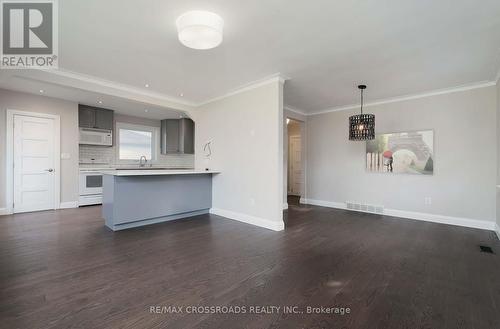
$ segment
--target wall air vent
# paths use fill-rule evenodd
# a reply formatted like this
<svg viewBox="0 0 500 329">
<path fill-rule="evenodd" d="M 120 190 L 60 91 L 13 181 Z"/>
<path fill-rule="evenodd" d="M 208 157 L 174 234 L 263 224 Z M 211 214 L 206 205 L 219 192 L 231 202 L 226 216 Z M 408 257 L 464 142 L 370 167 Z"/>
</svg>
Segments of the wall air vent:
<svg viewBox="0 0 500 329">
<path fill-rule="evenodd" d="M 379 214 L 383 214 L 384 212 L 384 207 L 381 205 L 375 205 L 356 202 L 351 201 L 347 201 L 345 202 L 346 206 L 346 209 L 349 210 L 362 212 Z"/>
</svg>

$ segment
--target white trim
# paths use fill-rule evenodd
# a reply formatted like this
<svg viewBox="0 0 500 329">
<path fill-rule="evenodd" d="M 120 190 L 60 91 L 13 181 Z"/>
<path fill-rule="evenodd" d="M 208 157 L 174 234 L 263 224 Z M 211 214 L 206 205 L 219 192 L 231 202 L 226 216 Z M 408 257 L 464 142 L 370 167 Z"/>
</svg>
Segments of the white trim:
<svg viewBox="0 0 500 329">
<path fill-rule="evenodd" d="M 61 202 L 59 208 L 60 209 L 78 208 L 79 204 L 79 202 L 77 201 L 71 201 L 67 202 Z"/>
<path fill-rule="evenodd" d="M 266 84 L 272 81 L 278 80 L 283 83 L 291 78 L 278 73 L 244 84 L 221 95 L 198 102 L 191 101 L 159 93 L 101 78 L 63 69 L 55 70 L 39 70 L 35 72 L 17 72 L 11 76 L 20 79 L 35 81 L 66 87 L 71 87 L 112 96 L 124 98 L 172 108 L 188 112 L 198 107 Z M 499 70 L 494 81 L 482 81 L 470 84 L 435 90 L 426 92 L 378 100 L 366 103 L 365 107 L 385 104 L 463 91 L 496 85 L 500 78 L 500 70 Z M 309 116 L 338 111 L 355 109 L 359 108 L 359 104 L 347 105 L 329 108 L 312 112 L 307 112 L 289 105 L 283 107 L 288 110 L 302 115 Z M 114 93 L 108 90 L 103 90 L 103 88 L 115 89 Z M 159 103 L 156 101 L 167 102 L 170 104 Z M 60 78 L 58 82 L 53 78 Z M 68 79 L 75 81 L 72 84 Z M 132 94 L 139 97 L 131 97 Z M 81 84 L 88 84 L 88 87 Z"/>
<path fill-rule="evenodd" d="M 221 100 L 234 95 L 254 89 L 268 84 L 272 82 L 278 82 L 283 83 L 291 78 L 284 76 L 279 73 L 277 73 L 270 76 L 257 80 L 247 83 L 239 87 L 235 88 L 224 94 L 204 101 L 195 105 L 198 107 L 220 100 Z"/>
<path fill-rule="evenodd" d="M 304 204 L 320 206 L 325 207 L 341 209 L 347 210 L 345 203 L 333 202 L 328 201 L 311 199 L 301 198 L 300 203 Z"/>
<path fill-rule="evenodd" d="M 497 224 L 495 224 L 495 229 L 496 227 L 495 232 L 496 234 L 498 239 L 500 240 L 500 226 Z"/>
<path fill-rule="evenodd" d="M 7 210 L 9 213 L 13 213 L 13 208 L 12 206 L 14 198 L 13 193 L 14 193 L 13 172 L 13 154 L 14 148 L 13 144 L 14 142 L 13 137 L 14 129 L 13 131 L 14 116 L 17 115 L 54 119 L 54 155 L 55 161 L 54 166 L 55 174 L 54 209 L 58 209 L 60 206 L 60 181 L 61 177 L 60 166 L 61 157 L 60 146 L 60 116 L 51 114 L 24 111 L 9 109 L 7 109 L 6 132 L 7 133 L 6 140 L 6 196 Z"/>
<path fill-rule="evenodd" d="M 76 80 L 92 84 L 96 86 L 116 89 L 123 92 L 139 94 L 145 96 L 154 98 L 169 102 L 176 103 L 187 106 L 196 106 L 196 103 L 187 101 L 186 100 L 147 90 L 128 85 L 113 81 L 104 79 L 98 77 L 62 69 L 58 69 L 56 70 L 51 70 L 50 73 L 62 77 Z"/>
<path fill-rule="evenodd" d="M 364 107 L 367 107 L 392 103 L 423 98 L 440 95 L 453 93 L 471 90 L 488 87 L 495 86 L 497 82 L 487 81 L 482 81 L 475 83 L 437 90 L 421 93 L 390 98 L 372 101 L 364 104 Z M 313 112 L 307 113 L 307 116 L 317 115 L 321 114 L 334 112 L 347 110 L 358 109 L 360 106 L 360 104 L 352 104 L 350 105 L 342 106 L 330 108 Z"/>
<path fill-rule="evenodd" d="M 32 72 L 17 72 L 9 77 L 20 79 L 45 83 L 60 86 L 67 88 L 70 87 L 111 96 L 124 98 L 150 104 L 171 108 L 188 112 L 198 107 L 236 94 L 256 88 L 274 81 L 278 81 L 283 83 L 290 78 L 279 73 L 276 73 L 266 77 L 246 83 L 238 87 L 229 90 L 222 95 L 197 102 L 179 98 L 145 89 L 85 74 L 63 69 L 55 70 L 40 70 Z"/>
<path fill-rule="evenodd" d="M 496 85 L 497 84 L 500 82 L 500 80 L 499 82 L 500 78 L 500 66 L 499 68 L 494 81 Z"/>
<path fill-rule="evenodd" d="M 284 156 L 285 151 L 284 148 L 284 140 L 285 130 L 284 132 L 285 125 L 283 105 L 284 99 L 284 86 L 285 80 L 281 78 L 278 78 L 278 110 L 276 119 L 277 129 L 277 142 L 278 140 L 277 164 L 276 171 L 278 183 L 278 194 L 274 196 L 277 198 L 273 203 L 276 202 L 276 208 L 273 207 L 273 212 L 276 211 L 272 217 L 279 220 L 282 225 L 284 230 L 283 215 L 283 208 L 277 206 L 280 202 L 281 203 L 287 202 L 285 190 L 285 186 L 284 179 L 285 179 Z"/>
<path fill-rule="evenodd" d="M 425 221 L 429 222 L 445 224 L 465 227 L 481 229 L 495 231 L 496 223 L 492 221 L 457 217 L 442 215 L 417 212 L 392 209 L 387 209 L 387 207 L 381 215 L 388 216 L 410 219 Z M 304 199 L 303 203 L 313 205 L 347 210 L 345 203 L 327 201 L 310 199 Z M 348 211 L 354 211 L 353 209 Z"/>
<path fill-rule="evenodd" d="M 286 190 L 285 200 L 287 195 L 295 195 L 289 191 L 288 180 L 289 182 L 289 160 L 290 156 L 289 147 L 289 141 L 290 137 L 288 134 L 288 127 L 286 123 L 286 119 L 292 119 L 300 123 L 300 128 L 301 150 L 301 159 L 300 159 L 302 171 L 301 180 L 301 189 L 300 193 L 296 193 L 295 196 L 303 197 L 306 196 L 307 190 L 306 188 L 307 184 L 307 127 L 306 123 L 307 121 L 307 117 L 294 112 L 290 113 L 285 113 L 283 123 L 285 127 L 283 134 L 286 138 L 283 142 L 283 149 L 286 150 L 286 157 L 284 157 L 284 170 L 286 170 L 286 180 L 283 184 Z"/>
<path fill-rule="evenodd" d="M 305 116 L 310 115 L 304 111 L 290 106 L 285 104 L 283 108 L 288 111 Z"/>
<path fill-rule="evenodd" d="M 216 215 L 224 217 L 230 219 L 253 225 L 276 231 L 280 231 L 284 230 L 284 221 L 275 221 L 267 219 L 257 217 L 241 213 L 231 211 L 217 208 L 211 208 L 209 213 Z"/>
<path fill-rule="evenodd" d="M 12 213 L 6 208 L 0 208 L 0 216 L 3 215 L 8 215 Z"/>
<path fill-rule="evenodd" d="M 148 159 L 151 163 L 155 163 L 159 157 L 160 133 L 160 129 L 159 127 L 143 125 L 134 124 L 123 122 L 116 122 L 115 141 L 116 146 L 115 149 L 115 156 L 116 162 L 121 164 L 132 163 L 140 163 L 139 159 L 120 159 L 119 154 L 120 156 L 120 129 L 132 130 L 143 131 L 152 133 L 152 137 L 151 154 L 152 159 Z"/>
<path fill-rule="evenodd" d="M 473 228 L 488 230 L 495 230 L 495 224 L 493 221 L 489 221 L 476 219 L 457 217 L 443 215 L 414 212 L 400 210 L 388 209 L 384 209 L 384 215 L 411 219 L 431 222 Z"/>
<path fill-rule="evenodd" d="M 283 210 L 287 210 L 289 206 L 288 207 L 288 203 L 283 203 Z"/>
</svg>

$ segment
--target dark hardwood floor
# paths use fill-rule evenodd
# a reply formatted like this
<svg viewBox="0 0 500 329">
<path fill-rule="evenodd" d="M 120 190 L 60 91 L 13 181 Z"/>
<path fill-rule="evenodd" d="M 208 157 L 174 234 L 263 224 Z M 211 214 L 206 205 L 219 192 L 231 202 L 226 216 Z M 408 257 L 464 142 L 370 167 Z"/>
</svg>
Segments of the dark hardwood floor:
<svg viewBox="0 0 500 329">
<path fill-rule="evenodd" d="M 287 201 L 288 205 L 297 206 L 299 206 L 300 202 L 300 196 L 292 195 L 288 195 L 287 197 Z"/>
<path fill-rule="evenodd" d="M 104 227 L 99 207 L 44 212 L 0 217 L 0 328 L 331 328 L 437 328 L 500 328 L 500 245 L 493 232 L 316 207 L 291 206 L 286 214 L 286 231 L 275 232 L 214 216 L 205 215 L 182 220 L 114 233 Z M 193 314 L 189 313 L 163 314 L 150 313 L 150 306 L 187 306 L 191 305 L 208 306 L 297 306 L 301 314 L 289 314 L 282 311 L 270 314 L 251 314 L 250 309 L 244 314 Z M 322 307 L 349 307 L 351 314 L 307 314 L 307 306 Z M 480 253 L 479 245 L 490 245 L 497 254 Z"/>
</svg>

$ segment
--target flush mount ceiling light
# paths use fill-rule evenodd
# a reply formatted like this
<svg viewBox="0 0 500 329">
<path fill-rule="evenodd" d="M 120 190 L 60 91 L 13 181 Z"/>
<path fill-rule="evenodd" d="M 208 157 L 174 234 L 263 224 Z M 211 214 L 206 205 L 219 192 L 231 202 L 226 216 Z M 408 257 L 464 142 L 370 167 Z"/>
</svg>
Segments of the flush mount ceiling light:
<svg viewBox="0 0 500 329">
<path fill-rule="evenodd" d="M 365 88 L 366 90 L 366 85 L 359 85 L 358 88 L 361 92 L 361 113 L 357 115 L 349 116 L 349 140 L 357 141 L 372 140 L 375 138 L 375 116 L 372 114 L 363 114 L 363 92 Z"/>
<path fill-rule="evenodd" d="M 223 31 L 224 21 L 220 16 L 214 13 L 206 11 L 189 11 L 179 17 L 176 22 L 178 33 L 178 37 L 180 42 L 187 47 L 195 49 L 209 49 L 217 47 L 223 41 Z"/>
</svg>

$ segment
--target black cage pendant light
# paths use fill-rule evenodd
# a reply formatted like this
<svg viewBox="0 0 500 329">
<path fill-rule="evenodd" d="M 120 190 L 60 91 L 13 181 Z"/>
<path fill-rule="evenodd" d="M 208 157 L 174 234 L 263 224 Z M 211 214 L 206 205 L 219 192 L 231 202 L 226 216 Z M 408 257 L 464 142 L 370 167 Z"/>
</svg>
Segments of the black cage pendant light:
<svg viewBox="0 0 500 329">
<path fill-rule="evenodd" d="M 363 114 L 363 91 L 367 88 L 366 85 L 359 85 L 358 87 L 361 92 L 361 113 L 349 117 L 349 140 L 357 141 L 372 140 L 375 138 L 375 115 L 371 114 Z"/>
</svg>

